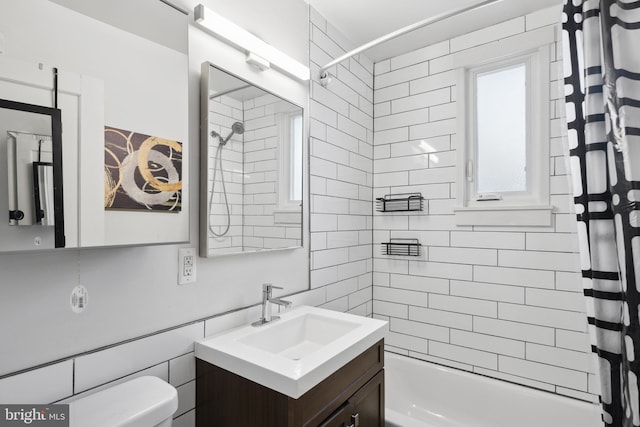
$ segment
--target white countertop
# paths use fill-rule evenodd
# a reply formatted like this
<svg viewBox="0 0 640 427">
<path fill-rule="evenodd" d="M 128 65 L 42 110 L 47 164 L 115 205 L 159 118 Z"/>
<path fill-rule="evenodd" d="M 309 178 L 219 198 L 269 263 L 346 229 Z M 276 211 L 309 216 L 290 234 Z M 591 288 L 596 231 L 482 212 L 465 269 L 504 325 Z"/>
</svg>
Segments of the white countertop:
<svg viewBox="0 0 640 427">
<path fill-rule="evenodd" d="M 196 342 L 195 349 L 195 356 L 200 359 L 291 397 L 298 398 L 333 373 L 384 337 L 388 327 L 385 321 L 308 306 L 301 306 L 279 313 L 281 319 L 259 327 L 248 325 L 226 331 Z"/>
</svg>

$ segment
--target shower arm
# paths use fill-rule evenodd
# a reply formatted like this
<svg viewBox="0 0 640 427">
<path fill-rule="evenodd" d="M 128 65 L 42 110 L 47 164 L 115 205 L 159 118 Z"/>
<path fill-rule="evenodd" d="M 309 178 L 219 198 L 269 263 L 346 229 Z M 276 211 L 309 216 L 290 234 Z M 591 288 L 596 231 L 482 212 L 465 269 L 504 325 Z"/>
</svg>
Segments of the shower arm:
<svg viewBox="0 0 640 427">
<path fill-rule="evenodd" d="M 463 13 L 483 8 L 490 5 L 504 1 L 505 0 L 486 0 L 476 4 L 461 8 L 450 12 L 446 12 L 423 20 L 392 32 L 371 41 L 359 47 L 352 50 L 337 58 L 320 68 L 319 75 L 321 83 L 326 87 L 329 77 L 327 70 L 336 65 L 356 55 L 374 47 L 380 44 L 421 28 Z"/>
</svg>

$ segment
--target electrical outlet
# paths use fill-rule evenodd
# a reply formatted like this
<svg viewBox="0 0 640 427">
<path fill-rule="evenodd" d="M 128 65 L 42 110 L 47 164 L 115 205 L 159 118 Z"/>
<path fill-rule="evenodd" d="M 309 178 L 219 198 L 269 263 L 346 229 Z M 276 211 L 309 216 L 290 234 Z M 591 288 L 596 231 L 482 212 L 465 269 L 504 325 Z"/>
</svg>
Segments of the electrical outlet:
<svg viewBox="0 0 640 427">
<path fill-rule="evenodd" d="M 178 285 L 193 283 L 196 281 L 196 252 L 195 248 L 180 248 L 179 251 L 178 278 Z"/>
</svg>

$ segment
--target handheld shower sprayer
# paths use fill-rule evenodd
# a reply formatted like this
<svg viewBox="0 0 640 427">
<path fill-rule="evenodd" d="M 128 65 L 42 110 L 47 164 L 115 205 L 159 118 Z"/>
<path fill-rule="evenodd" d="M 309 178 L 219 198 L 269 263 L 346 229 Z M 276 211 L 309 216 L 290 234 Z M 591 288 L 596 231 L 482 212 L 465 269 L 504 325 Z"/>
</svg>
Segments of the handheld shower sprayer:
<svg viewBox="0 0 640 427">
<path fill-rule="evenodd" d="M 228 136 L 224 138 L 218 133 L 214 131 L 211 131 L 211 136 L 214 138 L 218 138 L 220 146 L 224 146 L 235 133 L 239 135 L 243 134 L 245 130 L 243 122 L 234 122 L 231 127 L 231 131 Z"/>
<path fill-rule="evenodd" d="M 222 148 L 234 134 L 240 135 L 244 133 L 245 129 L 242 122 L 234 122 L 231 127 L 231 131 L 225 139 L 217 131 L 211 131 L 210 135 L 213 138 L 217 138 L 219 142 L 214 159 L 213 178 L 211 192 L 209 198 L 209 209 L 211 213 L 213 211 L 216 177 L 218 170 L 220 171 L 220 180 L 222 187 L 221 198 L 224 198 L 224 202 L 226 213 L 226 224 L 223 230 L 216 231 L 213 224 L 209 224 L 209 230 L 213 236 L 219 238 L 225 236 L 228 232 L 230 228 L 230 224 L 231 220 L 229 203 L 227 195 L 225 179 L 222 162 Z"/>
</svg>

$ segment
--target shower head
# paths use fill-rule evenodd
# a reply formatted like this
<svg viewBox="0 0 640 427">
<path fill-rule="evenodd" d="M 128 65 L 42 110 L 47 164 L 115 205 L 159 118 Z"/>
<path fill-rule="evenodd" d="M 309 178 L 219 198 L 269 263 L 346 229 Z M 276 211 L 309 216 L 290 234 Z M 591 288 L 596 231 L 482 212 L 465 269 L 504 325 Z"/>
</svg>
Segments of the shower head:
<svg viewBox="0 0 640 427">
<path fill-rule="evenodd" d="M 236 134 L 240 135 L 244 133 L 245 129 L 243 123 L 239 122 L 234 122 L 231 127 L 232 131 L 223 141 L 220 137 L 220 141 L 222 145 L 226 144 L 233 135 Z"/>
<path fill-rule="evenodd" d="M 235 122 L 232 126 L 232 132 L 238 134 L 243 134 L 245 130 L 244 127 L 243 123 L 239 122 Z"/>
</svg>

